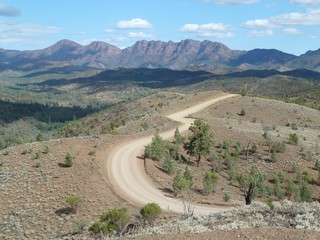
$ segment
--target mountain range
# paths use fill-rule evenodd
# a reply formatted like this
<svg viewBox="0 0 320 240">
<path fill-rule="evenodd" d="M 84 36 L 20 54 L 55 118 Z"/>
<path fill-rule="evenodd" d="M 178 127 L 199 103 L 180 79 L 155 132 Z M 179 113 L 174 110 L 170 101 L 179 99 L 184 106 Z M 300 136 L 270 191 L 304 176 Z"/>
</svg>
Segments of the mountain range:
<svg viewBox="0 0 320 240">
<path fill-rule="evenodd" d="M 199 41 L 186 39 L 180 42 L 146 41 L 145 40 L 136 42 L 133 46 L 122 49 L 101 41 L 97 41 L 85 46 L 69 40 L 62 40 L 45 49 L 24 51 L 0 49 L 0 70 L 29 70 L 45 69 L 67 67 L 74 67 L 83 69 L 92 68 L 104 69 L 125 68 L 166 68 L 178 70 L 186 69 L 199 70 L 221 71 L 222 68 L 228 72 L 243 70 L 252 70 L 275 69 L 281 71 L 287 71 L 304 68 L 310 70 L 320 72 L 320 49 L 313 51 L 309 51 L 304 54 L 297 56 L 274 49 L 254 49 L 249 51 L 237 50 L 232 50 L 222 43 L 209 41 Z"/>
</svg>

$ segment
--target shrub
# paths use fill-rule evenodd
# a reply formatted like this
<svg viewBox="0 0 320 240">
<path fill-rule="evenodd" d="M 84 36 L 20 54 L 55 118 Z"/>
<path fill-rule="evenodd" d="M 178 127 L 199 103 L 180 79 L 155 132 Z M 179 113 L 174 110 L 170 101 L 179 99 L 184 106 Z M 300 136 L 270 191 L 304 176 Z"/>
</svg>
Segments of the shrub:
<svg viewBox="0 0 320 240">
<path fill-rule="evenodd" d="M 254 143 L 252 146 L 252 150 L 251 148 L 252 153 L 256 153 L 257 151 L 257 145 Z"/>
<path fill-rule="evenodd" d="M 272 162 L 276 162 L 277 160 L 277 155 L 275 150 L 273 148 L 271 151 L 271 157 L 270 158 Z"/>
<path fill-rule="evenodd" d="M 166 173 L 171 175 L 172 174 L 175 172 L 175 161 L 170 158 L 168 158 L 164 160 L 162 167 L 163 169 Z"/>
<path fill-rule="evenodd" d="M 96 152 L 96 150 L 95 149 L 91 150 L 88 154 L 90 156 L 95 156 Z"/>
<path fill-rule="evenodd" d="M 269 206 L 272 211 L 273 211 L 275 206 L 274 207 L 273 199 L 272 198 L 268 198 L 265 203 Z"/>
<path fill-rule="evenodd" d="M 229 202 L 231 198 L 230 194 L 226 192 L 224 192 L 223 195 L 223 201 L 225 202 Z"/>
<path fill-rule="evenodd" d="M 272 150 L 277 152 L 277 153 L 281 152 L 281 153 L 285 152 L 286 148 L 286 146 L 285 142 L 275 142 L 274 144 L 273 142 L 272 149 Z"/>
<path fill-rule="evenodd" d="M 320 160 L 316 160 L 315 166 L 316 170 L 320 171 Z"/>
<path fill-rule="evenodd" d="M 284 182 L 285 178 L 285 176 L 283 172 L 281 171 L 280 170 L 277 174 L 278 179 L 281 184 Z"/>
<path fill-rule="evenodd" d="M 75 219 L 74 221 L 73 219 L 72 226 L 72 233 L 73 235 L 78 234 L 79 234 L 83 233 L 88 226 L 89 226 L 90 222 L 89 220 L 85 219 Z"/>
<path fill-rule="evenodd" d="M 290 199 L 292 196 L 294 196 L 296 189 L 296 187 L 294 183 L 290 178 L 287 182 L 287 194 Z"/>
<path fill-rule="evenodd" d="M 72 212 L 75 213 L 76 213 L 79 207 L 80 207 L 84 200 L 82 197 L 76 196 L 71 196 L 65 199 L 66 202 L 69 206 L 70 207 Z"/>
<path fill-rule="evenodd" d="M 43 135 L 40 133 L 36 135 L 36 141 L 43 141 L 44 139 Z"/>
<path fill-rule="evenodd" d="M 35 159 L 39 159 L 41 155 L 41 151 L 39 150 L 37 150 L 32 158 L 34 160 Z"/>
<path fill-rule="evenodd" d="M 189 182 L 189 186 L 191 187 L 189 187 L 190 189 L 193 185 L 193 176 L 191 172 L 188 167 L 186 167 L 184 172 L 183 177 L 184 178 Z"/>
<path fill-rule="evenodd" d="M 187 172 L 187 174 L 185 170 L 183 177 L 179 172 L 178 172 L 173 180 L 173 189 L 178 192 L 183 192 L 181 191 L 187 190 L 191 188 L 193 184 L 193 178 L 190 171 L 186 167 Z"/>
<path fill-rule="evenodd" d="M 311 174 L 306 170 L 302 172 L 302 180 L 308 183 L 312 183 L 313 182 L 313 178 Z"/>
<path fill-rule="evenodd" d="M 289 142 L 290 144 L 297 145 L 299 140 L 298 135 L 296 133 L 293 133 L 289 134 Z"/>
<path fill-rule="evenodd" d="M 48 154 L 49 152 L 49 147 L 47 146 L 43 149 L 42 153 L 44 154 Z"/>
<path fill-rule="evenodd" d="M 245 116 L 246 114 L 245 110 L 243 109 L 245 108 L 242 108 L 239 115 L 241 116 Z"/>
<path fill-rule="evenodd" d="M 219 179 L 219 175 L 217 173 L 209 172 L 205 172 L 203 180 L 203 191 L 202 191 L 204 195 L 208 195 L 214 192 L 214 186 L 218 179 Z"/>
<path fill-rule="evenodd" d="M 312 200 L 312 196 L 313 192 L 309 184 L 305 182 L 305 184 L 304 182 L 300 189 L 300 197 L 302 202 L 311 202 Z"/>
<path fill-rule="evenodd" d="M 280 200 L 283 199 L 284 195 L 284 191 L 282 190 L 280 181 L 277 179 L 276 178 L 274 189 L 274 193 L 276 197 Z"/>
<path fill-rule="evenodd" d="M 162 139 L 162 138 L 157 132 L 152 139 L 152 142 L 148 145 L 145 148 L 144 156 L 147 158 L 159 161 L 160 160 L 164 159 L 167 157 L 166 148 L 166 141 Z"/>
<path fill-rule="evenodd" d="M 65 166 L 70 167 L 74 166 L 73 165 L 74 159 L 74 155 L 73 157 L 70 153 L 67 153 L 66 157 L 65 155 Z"/>
<path fill-rule="evenodd" d="M 234 166 L 231 164 L 228 168 L 228 172 L 227 170 L 228 175 L 228 179 L 232 185 L 237 179 L 237 172 Z"/>
<path fill-rule="evenodd" d="M 292 123 L 291 126 L 292 129 L 294 130 L 298 130 L 298 127 L 296 123 Z"/>
<path fill-rule="evenodd" d="M 140 213 L 145 223 L 146 221 L 151 225 L 153 225 L 155 220 L 159 217 L 161 213 L 161 209 L 159 205 L 155 203 L 147 203 L 140 211 Z"/>
<path fill-rule="evenodd" d="M 36 168 L 40 168 L 41 166 L 41 161 L 40 163 L 39 161 L 35 163 L 34 166 Z"/>
<path fill-rule="evenodd" d="M 126 208 L 116 208 L 102 214 L 100 220 L 102 221 L 100 222 L 105 222 L 111 224 L 112 228 L 117 232 L 117 234 L 121 233 L 125 228 L 129 222 L 131 218 L 131 217 L 128 212 L 128 209 Z"/>
<path fill-rule="evenodd" d="M 102 235 L 106 235 L 111 231 L 115 230 L 113 224 L 108 222 L 109 223 L 100 222 L 96 222 L 90 226 L 89 231 L 96 235 L 100 234 Z"/>
</svg>

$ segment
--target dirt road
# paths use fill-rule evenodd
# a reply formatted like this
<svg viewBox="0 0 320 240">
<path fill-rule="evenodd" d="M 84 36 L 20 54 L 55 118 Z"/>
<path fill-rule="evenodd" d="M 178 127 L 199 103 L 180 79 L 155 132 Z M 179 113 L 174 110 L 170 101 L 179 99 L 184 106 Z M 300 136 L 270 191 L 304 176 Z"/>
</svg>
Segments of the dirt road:
<svg viewBox="0 0 320 240">
<path fill-rule="evenodd" d="M 158 203 L 163 210 L 172 211 L 176 213 L 184 213 L 184 206 L 181 200 L 179 199 L 168 197 L 155 186 L 145 172 L 144 167 L 144 160 L 139 157 L 143 151 L 145 146 L 151 142 L 152 136 L 148 136 L 130 141 L 122 144 L 113 149 L 108 156 L 106 163 L 109 178 L 118 194 L 124 198 L 141 207 L 147 203 L 153 202 Z M 179 126 L 180 132 L 187 130 L 194 119 L 186 117 L 211 105 L 225 99 L 237 96 L 236 94 L 229 94 L 224 96 L 214 98 L 183 110 L 169 115 L 167 117 L 175 121 L 181 122 L 181 125 Z M 226 210 L 225 208 L 216 208 L 207 206 L 195 205 L 194 208 L 194 213 L 198 215 L 204 215 L 219 211 Z M 172 138 L 174 130 L 170 130 L 159 134 L 165 139 Z"/>
</svg>

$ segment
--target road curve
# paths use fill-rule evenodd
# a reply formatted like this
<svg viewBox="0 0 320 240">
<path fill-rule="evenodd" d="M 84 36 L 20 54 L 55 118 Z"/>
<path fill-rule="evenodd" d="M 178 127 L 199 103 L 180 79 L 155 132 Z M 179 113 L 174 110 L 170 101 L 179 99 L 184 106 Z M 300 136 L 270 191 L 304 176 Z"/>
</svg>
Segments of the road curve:
<svg viewBox="0 0 320 240">
<path fill-rule="evenodd" d="M 145 172 L 144 167 L 144 160 L 138 157 L 143 151 L 145 146 L 151 142 L 152 136 L 148 136 L 146 137 L 138 138 L 119 145 L 112 150 L 108 155 L 106 165 L 109 179 L 113 185 L 115 190 L 120 196 L 141 207 L 147 203 L 154 202 L 158 203 L 163 210 L 167 210 L 179 213 L 184 213 L 184 207 L 182 201 L 179 199 L 168 197 L 155 186 Z M 186 131 L 194 120 L 191 118 L 185 118 L 191 114 L 197 112 L 205 108 L 222 100 L 236 96 L 239 96 L 236 94 L 230 94 L 211 99 L 181 111 L 168 115 L 167 117 L 175 121 L 181 122 L 181 125 L 179 126 L 180 132 Z M 198 205 L 194 205 L 194 213 L 197 215 L 205 215 L 227 209 L 221 208 Z M 174 130 L 170 130 L 159 134 L 165 139 L 172 138 Z"/>
</svg>

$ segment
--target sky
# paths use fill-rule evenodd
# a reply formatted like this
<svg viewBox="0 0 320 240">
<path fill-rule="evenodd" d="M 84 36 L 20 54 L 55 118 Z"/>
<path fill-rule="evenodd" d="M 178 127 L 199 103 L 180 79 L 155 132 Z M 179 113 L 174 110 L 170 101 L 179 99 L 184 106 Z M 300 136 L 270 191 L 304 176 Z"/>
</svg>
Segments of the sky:
<svg viewBox="0 0 320 240">
<path fill-rule="evenodd" d="M 103 41 L 124 49 L 139 40 L 157 40 L 178 42 L 185 39 L 206 40 L 220 42 L 234 50 L 251 50 L 257 48 L 276 49 L 299 56 L 309 50 L 316 50 L 320 48 L 320 0 L 202 0 L 79 0 L 0 0 L 0 48 L 19 50 L 31 50 L 45 48 L 63 39 L 69 39 L 83 45 L 89 44 L 93 41 Z"/>
</svg>

